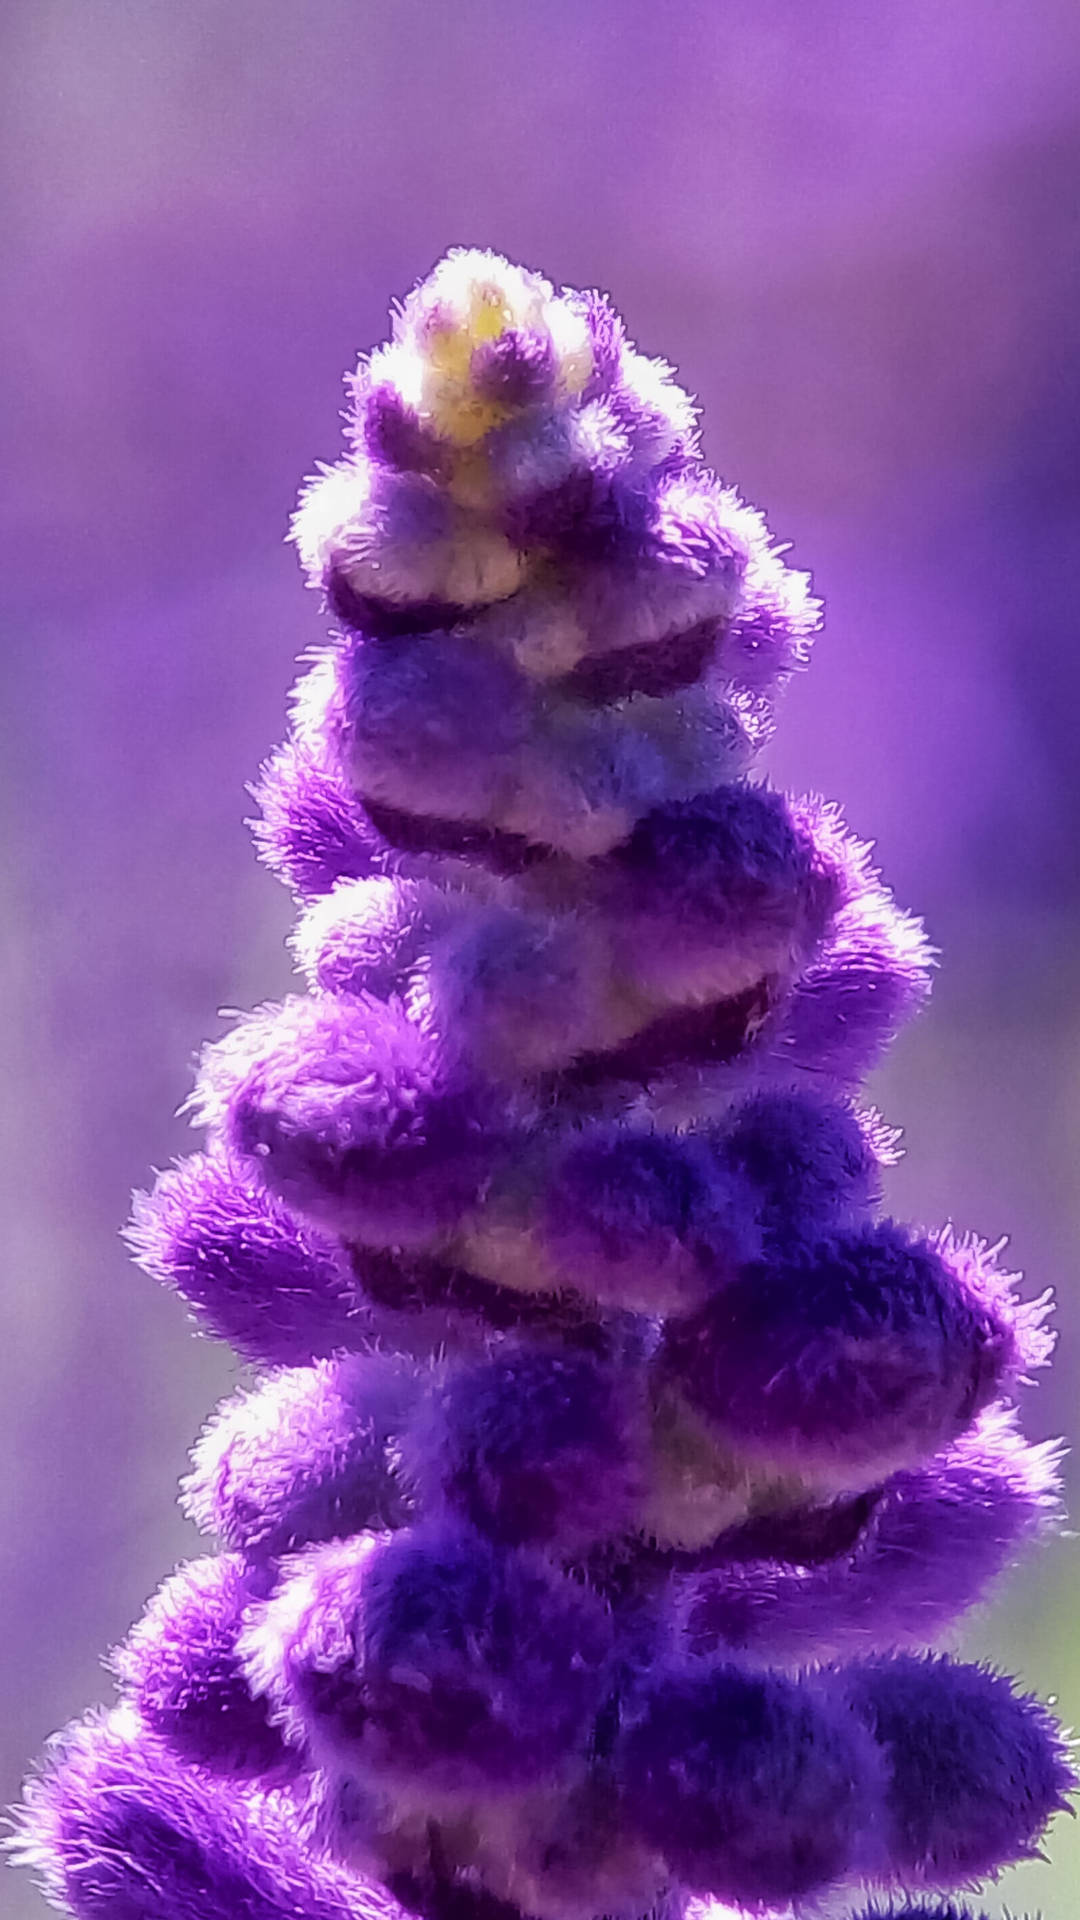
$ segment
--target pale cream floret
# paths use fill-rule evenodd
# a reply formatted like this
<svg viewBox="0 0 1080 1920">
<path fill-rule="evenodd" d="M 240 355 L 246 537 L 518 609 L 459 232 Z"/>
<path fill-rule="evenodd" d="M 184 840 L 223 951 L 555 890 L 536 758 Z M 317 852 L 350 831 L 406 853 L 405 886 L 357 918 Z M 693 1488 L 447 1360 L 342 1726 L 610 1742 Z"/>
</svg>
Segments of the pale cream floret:
<svg viewBox="0 0 1080 1920">
<path fill-rule="evenodd" d="M 711 1543 L 722 1531 L 744 1519 L 750 1507 L 750 1484 L 747 1470 L 718 1447 L 680 1396 L 664 1393 L 654 1409 L 649 1487 L 636 1516 L 638 1528 L 660 1546 L 693 1551 Z"/>
<path fill-rule="evenodd" d="M 539 569 L 534 563 L 531 583 L 526 591 L 497 605 L 477 622 L 473 630 L 478 642 L 490 643 L 509 652 L 523 672 L 537 681 L 557 680 L 573 670 L 587 650 L 587 640 L 565 588 L 549 565 Z"/>
<path fill-rule="evenodd" d="M 549 281 L 489 250 L 472 248 L 451 249 L 424 281 L 406 299 L 394 316 L 394 338 L 413 338 L 434 313 L 461 330 L 477 324 L 494 326 L 494 320 L 484 316 L 498 316 L 498 332 L 506 326 L 538 327 L 545 305 L 555 297 Z"/>
<path fill-rule="evenodd" d="M 593 1920 L 600 1913 L 608 1920 L 637 1920 L 655 1907 L 669 1876 L 664 1863 L 610 1814 L 599 1825 L 585 1767 L 577 1760 L 578 1780 L 569 1784 L 563 1779 L 522 1797 L 515 1797 L 493 1808 L 494 1819 L 484 1821 L 475 1861 L 484 1885 L 525 1914 L 544 1914 L 548 1920 Z M 583 1800 L 575 1807 L 575 1787 Z"/>
<path fill-rule="evenodd" d="M 593 370 L 593 359 L 588 327 L 584 316 L 560 300 L 554 298 L 546 304 L 544 316 L 554 352 L 558 391 L 561 397 L 576 398 L 584 388 Z"/>
<path fill-rule="evenodd" d="M 650 439 L 649 454 L 650 463 L 670 451 L 677 439 L 693 433 L 697 425 L 698 410 L 694 400 L 675 382 L 673 369 L 665 361 L 652 359 L 629 346 L 624 352 L 624 377 L 640 401 L 654 408 L 664 421 L 663 429 L 657 421 L 657 438 Z"/>
<path fill-rule="evenodd" d="M 452 533 L 436 596 L 464 606 L 482 605 L 507 599 L 519 590 L 526 577 L 528 566 L 526 556 L 500 533 L 474 519 L 459 522 Z"/>
<path fill-rule="evenodd" d="M 405 405 L 415 411 L 419 410 L 422 398 L 423 362 L 408 341 L 396 338 L 372 352 L 367 362 L 368 382 L 372 388 L 385 384 L 392 386 L 400 396 Z"/>
<path fill-rule="evenodd" d="M 650 1490 L 636 1518 L 640 1528 L 660 1546 L 693 1551 L 709 1545 L 723 1532 L 752 1516 L 787 1513 L 805 1506 L 811 1495 L 797 1465 L 783 1466 L 744 1459 L 714 1439 L 696 1412 L 675 1389 L 666 1387 L 659 1391 L 654 1408 Z"/>
<path fill-rule="evenodd" d="M 344 463 L 333 466 L 320 465 L 315 475 L 305 482 L 298 506 L 291 519 L 290 536 L 297 549 L 304 571 L 313 582 L 322 582 L 334 555 L 353 544 L 371 512 L 372 474 L 365 465 Z"/>
<path fill-rule="evenodd" d="M 520 1215 L 507 1210 L 501 1217 L 494 1207 L 485 1212 L 479 1212 L 459 1228 L 447 1253 L 464 1269 L 492 1282 L 526 1293 L 557 1293 L 565 1283 L 562 1274 L 546 1253 L 536 1232 L 529 1229 Z"/>
<path fill-rule="evenodd" d="M 410 542 L 386 538 L 379 522 L 385 502 L 376 497 L 370 468 L 348 463 L 322 470 L 306 487 L 292 522 L 292 535 L 310 579 L 322 583 L 333 565 L 355 592 L 402 603 L 435 598 L 464 606 L 487 605 L 516 593 L 526 577 L 528 559 L 500 532 L 474 513 L 456 511 L 443 539 L 420 538 Z M 402 485 L 424 485 L 408 478 Z"/>
<path fill-rule="evenodd" d="M 597 399 L 583 405 L 574 415 L 571 424 L 571 435 L 574 448 L 584 463 L 593 468 L 600 466 L 610 470 L 624 464 L 629 452 L 629 439 L 625 430 L 616 420 L 609 402 L 603 399 Z"/>
</svg>

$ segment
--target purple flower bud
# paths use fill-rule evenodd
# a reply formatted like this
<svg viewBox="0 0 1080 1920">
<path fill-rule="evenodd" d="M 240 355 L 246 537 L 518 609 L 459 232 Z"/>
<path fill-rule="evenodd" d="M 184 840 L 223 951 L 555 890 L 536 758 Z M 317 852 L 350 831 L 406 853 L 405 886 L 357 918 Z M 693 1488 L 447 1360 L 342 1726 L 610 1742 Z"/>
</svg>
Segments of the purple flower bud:
<svg viewBox="0 0 1080 1920">
<path fill-rule="evenodd" d="M 267 760 L 252 791 L 262 817 L 251 823 L 260 858 L 304 900 L 312 900 L 330 891 L 339 880 L 365 878 L 379 862 L 380 842 L 359 800 L 339 768 L 321 757 L 311 745 L 292 739 Z"/>
<path fill-rule="evenodd" d="M 402 1442 L 403 1460 L 426 1512 L 444 1506 L 503 1546 L 547 1545 L 564 1557 L 629 1527 L 644 1485 L 644 1407 L 636 1399 L 633 1380 L 582 1352 L 530 1350 L 517 1344 L 483 1361 L 452 1367 L 444 1382 L 434 1387 Z"/>
<path fill-rule="evenodd" d="M 278 1557 L 315 1542 L 401 1525 L 407 1509 L 390 1454 L 391 1443 L 402 1428 L 420 1388 L 409 1364 L 379 1355 L 354 1355 L 278 1372 L 223 1404 L 193 1450 L 193 1469 L 182 1484 L 186 1511 L 204 1532 L 216 1533 L 228 1547 L 261 1557 Z"/>
<path fill-rule="evenodd" d="M 583 291 L 567 290 L 568 301 L 586 320 L 591 345 L 592 371 L 581 396 L 586 403 L 611 389 L 617 380 L 623 355 L 628 346 L 624 322 L 605 294 L 595 290 Z"/>
<path fill-rule="evenodd" d="M 290 940 L 299 967 L 306 973 L 312 990 L 344 994 L 368 992 L 383 1000 L 405 991 L 409 978 L 430 945 L 434 926 L 451 911 L 447 896 L 429 884 L 383 874 L 339 883 L 328 893 L 313 902 L 301 918 Z"/>
<path fill-rule="evenodd" d="M 821 603 L 810 593 L 810 576 L 787 566 L 773 543 L 764 519 L 747 507 L 741 519 L 749 556 L 742 578 L 739 608 L 724 634 L 719 667 L 734 683 L 759 695 L 769 692 L 796 670 L 806 665 L 822 615 Z"/>
<path fill-rule="evenodd" d="M 864 850 L 849 876 L 848 894 L 829 928 L 820 951 L 793 988 L 780 1026 L 770 1040 L 776 1057 L 788 1067 L 807 1070 L 852 1087 L 878 1063 L 900 1028 L 926 1005 L 935 955 L 919 920 L 899 910 L 870 867 Z"/>
<path fill-rule="evenodd" d="M 611 1684 L 611 1623 L 605 1607 L 589 1590 L 563 1577 L 538 1555 L 517 1551 L 501 1553 L 477 1534 L 419 1529 L 382 1539 L 370 1536 L 314 1549 L 289 1563 L 284 1583 L 248 1629 L 245 1654 L 254 1686 L 269 1693 L 293 1737 L 306 1737 L 315 1756 L 388 1785 L 456 1796 L 512 1794 L 557 1776 L 584 1755 L 585 1741 Z"/>
<path fill-rule="evenodd" d="M 796 829 L 783 796 L 753 787 L 724 787 L 691 800 L 661 807 L 640 820 L 627 841 L 610 856 L 609 910 L 618 922 L 620 943 L 639 977 L 662 985 L 670 997 L 701 1002 L 739 993 L 767 976 L 786 976 L 807 960 L 824 931 L 838 895 L 835 877 L 820 866 L 812 840 Z"/>
<path fill-rule="evenodd" d="M 416 412 L 389 382 L 382 382 L 364 391 L 356 391 L 357 412 L 356 439 L 376 464 L 405 471 L 442 476 L 445 464 L 444 451 L 437 440 L 422 424 Z"/>
<path fill-rule="evenodd" d="M 1025 1443 L 1009 1410 L 995 1406 L 943 1453 L 919 1466 L 894 1474 L 875 1495 L 855 1541 L 813 1562 L 776 1558 L 727 1559 L 693 1581 L 686 1597 L 688 1642 L 696 1653 L 729 1652 L 773 1662 L 798 1662 L 931 1641 L 952 1619 L 982 1599 L 992 1582 L 1033 1542 L 1050 1529 L 1059 1514 L 1059 1448 Z"/>
<path fill-rule="evenodd" d="M 959 1664 L 946 1658 L 896 1655 L 849 1668 L 838 1677 L 889 1763 L 886 1791 L 887 1820 L 879 1838 L 875 1877 L 912 1880 L 933 1887 L 961 1887 L 1030 1856 L 1053 1815 L 1064 1808 L 1077 1782 L 1057 1724 L 1040 1702 L 1018 1693 L 1008 1679 L 981 1666 Z"/>
<path fill-rule="evenodd" d="M 270 1721 L 265 1700 L 253 1697 L 235 1650 L 246 1608 L 268 1591 L 269 1579 L 247 1566 L 239 1555 L 224 1555 L 183 1564 L 161 1587 L 124 1643 L 112 1653 L 111 1664 L 118 1681 L 131 1695 L 142 1719 L 182 1760 L 228 1775 L 261 1777 L 270 1783 L 289 1776 L 297 1768 L 297 1754 L 285 1745 L 280 1730 Z"/>
<path fill-rule="evenodd" d="M 630 1818 L 690 1890 L 755 1908 L 778 1906 L 822 1891 L 847 1876 L 854 1863 L 861 1827 L 878 1791 L 878 1762 L 852 1715 L 807 1681 L 704 1664 L 653 1682 L 623 1738 L 619 1767 Z"/>
<path fill-rule="evenodd" d="M 592 1130 L 571 1140 L 550 1171 L 543 1194 L 539 1238 L 553 1275 L 563 1284 L 600 1301 L 648 1312 L 687 1312 L 696 1308 L 719 1281 L 731 1280 L 739 1264 L 757 1251 L 758 1241 L 752 1198 L 745 1183 L 718 1166 L 707 1142 L 692 1135 L 673 1135 L 611 1127 Z"/>
<path fill-rule="evenodd" d="M 311 1853 L 303 1843 L 291 1800 L 236 1793 L 233 1786 L 180 1763 L 128 1708 L 105 1717 L 95 1713 L 54 1740 L 41 1777 L 29 1783 L 13 1851 L 16 1861 L 38 1871 L 47 1897 L 77 1920 L 299 1920 L 401 1920 L 397 1905 Z"/>
<path fill-rule="evenodd" d="M 862 1218 L 878 1195 L 881 1168 L 866 1133 L 849 1107 L 814 1092 L 756 1094 L 739 1107 L 717 1148 L 720 1165 L 745 1180 L 760 1198 L 759 1218 L 769 1246 L 777 1247 L 793 1238 L 810 1239 L 841 1225 L 853 1225 Z"/>
<path fill-rule="evenodd" d="M 615 995 L 610 960 L 594 925 L 578 915 L 528 913 L 510 904 L 474 902 L 432 945 L 430 956 L 417 981 L 415 998 L 465 1061 L 490 1077 L 514 1079 L 559 1067 L 603 1041 Z"/>
<path fill-rule="evenodd" d="M 424 633 L 413 638 L 371 639 L 353 644 L 341 664 L 346 716 L 345 742 L 350 778 L 361 795 L 414 813 L 499 825 L 499 805 L 509 784 L 521 780 L 520 756 L 529 736 L 531 717 L 528 685 L 510 662 L 475 644 L 468 634 Z"/>
<path fill-rule="evenodd" d="M 499 401 L 511 407 L 526 406 L 542 398 L 551 388 L 554 369 L 554 360 L 550 340 L 538 335 L 511 329 L 492 339 L 485 341 L 472 352 L 470 375 L 478 390 L 486 399 Z"/>
<path fill-rule="evenodd" d="M 664 1337 L 662 1364 L 717 1436 L 734 1450 L 836 1491 L 865 1486 L 902 1466 L 914 1465 L 954 1439 L 1026 1363 L 1023 1319 L 1000 1290 L 980 1284 L 948 1246 L 936 1247 L 888 1221 L 791 1245 L 775 1257 L 750 1265 L 691 1319 L 670 1322 Z"/>
<path fill-rule="evenodd" d="M 145 1271 L 183 1297 L 200 1329 L 230 1342 L 245 1359 L 271 1365 L 290 1364 L 328 1354 L 338 1348 L 365 1346 L 370 1330 L 369 1316 L 339 1248 L 294 1216 L 277 1198 L 246 1178 L 223 1154 L 194 1154 L 159 1176 L 151 1193 L 137 1196 L 126 1240 Z"/>
<path fill-rule="evenodd" d="M 408 1018 L 400 1003 L 324 996 L 263 1008 L 205 1052 L 194 1110 L 224 1136 L 232 1153 L 277 1196 L 312 1221 L 371 1244 L 424 1246 L 473 1202 L 498 1153 L 503 1110 L 474 1085 L 463 1085 L 446 1072 L 443 1054 L 433 1033 Z"/>
</svg>

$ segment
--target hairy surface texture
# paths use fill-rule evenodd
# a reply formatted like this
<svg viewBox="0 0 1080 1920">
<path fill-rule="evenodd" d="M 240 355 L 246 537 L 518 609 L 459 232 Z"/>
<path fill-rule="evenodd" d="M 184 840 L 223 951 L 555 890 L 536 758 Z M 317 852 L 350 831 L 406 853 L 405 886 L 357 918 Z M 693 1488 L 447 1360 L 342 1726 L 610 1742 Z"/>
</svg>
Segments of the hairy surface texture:
<svg viewBox="0 0 1080 1920">
<path fill-rule="evenodd" d="M 1027 1303 L 981 1240 L 880 1215 L 897 1136 L 861 1101 L 862 1080 L 926 998 L 935 954 L 830 802 L 771 788 L 758 763 L 785 680 L 806 664 L 821 608 L 760 514 L 703 463 L 694 409 L 666 364 L 641 354 L 602 294 L 564 290 L 490 253 L 454 250 L 394 310 L 392 336 L 348 377 L 345 452 L 305 483 L 291 536 L 330 627 L 294 691 L 288 734 L 257 776 L 257 851 L 296 896 L 296 993 L 242 1016 L 203 1053 L 189 1111 L 207 1140 L 137 1199 L 128 1240 L 140 1264 L 252 1370 L 196 1441 L 181 1500 L 218 1549 L 168 1577 L 111 1661 L 121 1703 L 60 1735 L 28 1793 L 14 1848 L 73 1920 L 676 1920 L 719 1902 L 762 1920 L 883 1895 L 859 1920 L 979 1920 L 945 1897 L 1032 1854 L 1074 1780 L 1054 1717 L 1004 1676 L 940 1656 L 935 1642 L 1059 1516 L 1058 1447 L 1024 1440 L 1017 1399 L 1050 1352 L 1046 1298 Z"/>
</svg>

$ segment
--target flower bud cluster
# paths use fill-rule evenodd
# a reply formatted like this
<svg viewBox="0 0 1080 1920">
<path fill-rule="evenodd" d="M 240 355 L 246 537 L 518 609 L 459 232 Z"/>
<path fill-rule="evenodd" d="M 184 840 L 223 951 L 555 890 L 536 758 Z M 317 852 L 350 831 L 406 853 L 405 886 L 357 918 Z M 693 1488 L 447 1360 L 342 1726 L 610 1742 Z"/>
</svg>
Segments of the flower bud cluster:
<svg viewBox="0 0 1080 1920">
<path fill-rule="evenodd" d="M 1044 1303 L 1025 1304 L 983 1243 L 883 1216 L 880 1185 L 895 1139 L 858 1097 L 862 1079 L 926 995 L 932 954 L 830 805 L 776 792 L 754 770 L 782 683 L 806 658 L 820 610 L 757 514 L 701 463 L 693 408 L 664 365 L 639 354 L 600 295 L 567 293 L 489 253 L 448 255 L 395 315 L 393 335 L 349 380 L 348 452 L 305 487 L 293 537 L 336 628 L 297 689 L 290 738 L 261 774 L 259 849 L 299 898 L 293 952 L 307 989 L 244 1017 L 203 1055 L 191 1109 L 207 1141 L 139 1200 L 129 1237 L 142 1263 L 257 1370 L 197 1442 L 182 1500 L 218 1549 L 172 1575 L 113 1659 L 121 1704 L 69 1731 L 29 1796 L 20 1845 L 76 1920 L 340 1920 L 410 1909 L 439 1920 L 677 1916 L 697 1897 L 764 1915 L 822 1895 L 959 1890 L 1032 1852 L 1072 1780 L 1053 1718 L 1003 1676 L 935 1652 L 935 1639 L 1055 1517 L 1057 1453 L 1021 1437 L 1014 1393 L 1049 1354 Z M 893 1920 L 964 1920 L 942 1904 L 892 1907 Z"/>
</svg>

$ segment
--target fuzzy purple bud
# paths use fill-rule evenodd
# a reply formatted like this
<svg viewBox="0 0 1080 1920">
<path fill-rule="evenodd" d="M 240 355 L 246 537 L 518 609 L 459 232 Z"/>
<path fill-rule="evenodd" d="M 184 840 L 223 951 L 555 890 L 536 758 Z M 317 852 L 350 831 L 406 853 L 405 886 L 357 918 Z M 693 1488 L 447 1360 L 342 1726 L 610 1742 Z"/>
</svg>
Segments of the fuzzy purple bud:
<svg viewBox="0 0 1080 1920">
<path fill-rule="evenodd" d="M 511 663 L 480 647 L 468 634 L 423 634 L 415 638 L 371 639 L 355 642 L 341 660 L 348 770 L 359 794 L 416 813 L 498 825 L 502 792 L 517 774 L 518 758 L 528 738 L 531 718 L 528 685 Z"/>
<path fill-rule="evenodd" d="M 308 1851 L 298 1833 L 295 1807 L 287 1800 L 234 1793 L 230 1786 L 180 1763 L 128 1708 L 108 1716 L 92 1715 L 54 1740 L 41 1776 L 29 1783 L 14 1845 L 13 1858 L 39 1872 L 46 1896 L 76 1920 L 299 1920 L 401 1920 L 400 1909 L 386 1893 L 358 1882 Z"/>
<path fill-rule="evenodd" d="M 634 1382 L 584 1352 L 531 1350 L 516 1345 L 487 1360 L 454 1368 L 431 1393 L 402 1443 L 403 1460 L 426 1512 L 442 1504 L 504 1547 L 543 1543 L 565 1557 L 629 1527 L 644 1484 L 644 1407 L 636 1403 Z"/>
<path fill-rule="evenodd" d="M 388 1784 L 424 1783 L 441 1795 L 509 1794 L 558 1774 L 580 1752 L 610 1684 L 611 1625 L 599 1599 L 559 1574 L 536 1554 L 497 1551 L 477 1534 L 418 1530 L 381 1540 L 371 1536 L 312 1550 L 293 1561 L 283 1585 L 249 1629 L 245 1652 L 253 1684 L 269 1692 L 295 1734 L 305 1736 L 316 1755 Z"/>
<path fill-rule="evenodd" d="M 380 838 L 338 766 L 322 757 L 311 744 L 292 739 L 267 760 L 252 791 L 262 816 L 250 823 L 261 860 L 305 901 L 329 892 L 339 880 L 364 878 L 380 865 Z"/>
<path fill-rule="evenodd" d="M 252 1015 L 204 1054 L 195 1110 L 204 1121 L 223 1133 L 231 1152 L 278 1197 L 314 1222 L 373 1245 L 425 1245 L 474 1201 L 500 1147 L 501 1109 L 478 1088 L 449 1077 L 437 1039 L 396 1002 L 326 996 L 295 998 Z"/>
<path fill-rule="evenodd" d="M 385 874 L 341 883 L 312 903 L 300 920 L 290 940 L 299 968 L 305 973 L 313 991 L 342 994 L 368 992 L 383 1000 L 404 992 L 412 972 L 423 957 L 444 901 L 435 887 Z"/>
<path fill-rule="evenodd" d="M 737 1451 L 794 1472 L 835 1491 L 866 1485 L 901 1466 L 916 1464 L 958 1436 L 1018 1368 L 1018 1327 L 1007 1300 L 977 1286 L 935 1247 L 888 1221 L 787 1247 L 782 1255 L 749 1266 L 691 1319 L 669 1323 L 663 1344 L 664 1365 L 716 1436 Z"/>
<path fill-rule="evenodd" d="M 616 991 L 611 980 L 612 969 L 595 926 L 572 914 L 530 914 L 508 904 L 478 902 L 436 941 L 414 991 L 441 1032 L 452 1038 L 457 1052 L 476 1070 L 492 1078 L 512 1080 L 560 1067 L 603 1041 Z"/>
<path fill-rule="evenodd" d="M 870 1497 L 870 1508 L 855 1538 L 822 1558 L 728 1558 L 691 1582 L 686 1601 L 688 1642 L 696 1653 L 728 1651 L 772 1662 L 800 1662 L 903 1645 L 930 1643 L 951 1620 L 982 1599 L 995 1579 L 1053 1525 L 1059 1514 L 1059 1448 L 1025 1443 L 1009 1410 L 995 1406 L 947 1450 L 920 1466 L 898 1472 Z"/>
<path fill-rule="evenodd" d="M 223 1405 L 193 1450 L 193 1468 L 183 1484 L 185 1509 L 203 1531 L 217 1534 L 227 1546 L 261 1558 L 278 1557 L 315 1542 L 402 1524 L 407 1508 L 390 1454 L 391 1442 L 404 1425 L 420 1387 L 408 1363 L 370 1354 L 321 1361 L 310 1367 L 282 1370 Z"/>
<path fill-rule="evenodd" d="M 795 985 L 772 1043 L 776 1058 L 790 1069 L 802 1069 L 854 1087 L 880 1060 L 902 1026 L 922 1010 L 928 997 L 935 954 L 918 919 L 899 910 L 869 865 L 864 849 L 855 849 L 863 855 L 854 865 L 849 896 L 831 924 L 820 952 Z"/>
<path fill-rule="evenodd" d="M 436 438 L 422 425 L 415 411 L 389 382 L 383 382 L 365 391 L 357 391 L 358 411 L 357 438 L 375 463 L 405 471 L 441 475 L 445 463 L 443 452 Z"/>
<path fill-rule="evenodd" d="M 825 928 L 836 898 L 836 880 L 818 860 L 812 840 L 797 829 L 783 796 L 755 787 L 728 787 L 650 812 L 610 857 L 610 909 L 618 921 L 621 942 L 640 977 L 663 985 L 672 998 L 715 999 L 738 993 L 767 976 L 789 974 L 796 963 L 805 962 Z M 675 995 L 676 977 L 684 990 Z"/>
<path fill-rule="evenodd" d="M 718 1167 L 707 1142 L 692 1136 L 613 1128 L 590 1131 L 571 1141 L 552 1168 L 544 1191 L 539 1236 L 552 1270 L 562 1284 L 599 1300 L 648 1312 L 688 1312 L 700 1305 L 718 1281 L 731 1279 L 738 1265 L 757 1251 L 758 1239 L 747 1186 Z"/>
<path fill-rule="evenodd" d="M 223 1774 L 277 1780 L 295 1771 L 297 1758 L 270 1720 L 265 1701 L 253 1696 L 235 1651 L 246 1609 L 265 1594 L 272 1581 L 246 1565 L 239 1555 L 224 1555 L 183 1564 L 161 1587 L 125 1642 L 112 1653 L 111 1664 L 119 1682 L 131 1695 L 144 1721 L 182 1760 Z"/>
<path fill-rule="evenodd" d="M 550 341 L 539 336 L 512 329 L 484 342 L 471 355 L 470 376 L 484 398 L 501 402 L 512 407 L 528 405 L 540 399 L 550 390 L 554 370 L 553 355 Z"/>
<path fill-rule="evenodd" d="M 933 1887 L 961 1887 L 1032 1855 L 1046 1827 L 1077 1785 L 1057 1723 L 1039 1701 L 1019 1693 L 1008 1679 L 981 1666 L 963 1665 L 942 1657 L 899 1655 L 853 1667 L 841 1676 L 843 1687 L 887 1759 L 886 1822 L 879 1841 L 880 1855 L 874 1877 L 909 1879 Z"/>
<path fill-rule="evenodd" d="M 702 1666 L 654 1683 L 625 1737 L 620 1762 L 624 1794 L 634 1822 L 689 1889 L 752 1907 L 776 1906 L 820 1892 L 846 1875 L 853 1864 L 860 1826 L 877 1790 L 877 1760 L 851 1715 L 812 1686 L 777 1674 L 746 1674 L 733 1667 Z"/>
<path fill-rule="evenodd" d="M 720 1165 L 745 1181 L 759 1198 L 758 1217 L 766 1243 L 774 1249 L 793 1239 L 808 1240 L 841 1226 L 854 1225 L 866 1216 L 880 1189 L 880 1166 L 871 1141 L 850 1107 L 817 1093 L 760 1093 L 742 1104 L 717 1147 Z"/>
<path fill-rule="evenodd" d="M 230 1342 L 244 1358 L 260 1364 L 292 1364 L 330 1353 L 340 1347 L 364 1347 L 370 1334 L 369 1316 L 339 1248 L 301 1221 L 259 1183 L 250 1181 L 222 1154 L 193 1154 L 160 1175 L 151 1193 L 136 1196 L 133 1218 L 127 1232 L 128 1244 L 146 1272 L 184 1298 L 199 1329 Z"/>
</svg>

